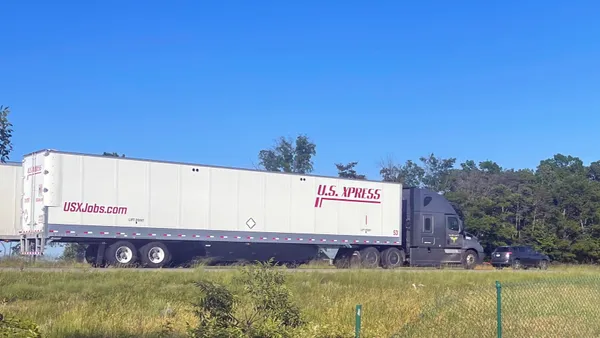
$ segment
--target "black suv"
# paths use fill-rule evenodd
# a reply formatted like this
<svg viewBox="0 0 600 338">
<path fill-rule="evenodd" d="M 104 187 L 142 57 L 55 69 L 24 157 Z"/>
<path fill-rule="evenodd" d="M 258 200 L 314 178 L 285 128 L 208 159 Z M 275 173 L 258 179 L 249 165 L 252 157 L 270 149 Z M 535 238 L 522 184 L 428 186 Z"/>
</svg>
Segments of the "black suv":
<svg viewBox="0 0 600 338">
<path fill-rule="evenodd" d="M 498 269 L 505 267 L 511 266 L 515 269 L 534 267 L 537 267 L 544 270 L 548 268 L 549 257 L 536 251 L 532 248 L 528 246 L 503 246 L 496 248 L 492 253 L 491 258 L 491 264 Z"/>
</svg>

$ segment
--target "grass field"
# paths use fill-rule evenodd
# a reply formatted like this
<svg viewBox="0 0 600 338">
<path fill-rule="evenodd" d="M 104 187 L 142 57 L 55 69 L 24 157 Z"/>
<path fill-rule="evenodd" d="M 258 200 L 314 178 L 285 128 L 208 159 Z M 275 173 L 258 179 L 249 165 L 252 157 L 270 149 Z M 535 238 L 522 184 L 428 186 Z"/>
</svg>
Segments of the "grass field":
<svg viewBox="0 0 600 338">
<path fill-rule="evenodd" d="M 506 337 L 600 337 L 600 309 L 597 305 L 600 297 L 600 269 L 595 267 L 552 267 L 547 271 L 474 271 L 452 270 L 410 271 L 380 271 L 306 272 L 286 275 L 295 301 L 308 321 L 305 337 L 336 337 L 335 333 L 344 333 L 344 337 L 352 337 L 354 330 L 354 311 L 356 304 L 363 304 L 362 337 L 496 337 L 496 280 L 502 282 L 503 328 Z M 209 272 L 200 267 L 189 273 L 173 271 L 121 271 L 99 272 L 91 268 L 81 272 L 68 272 L 0 271 L 0 314 L 30 319 L 40 325 L 45 337 L 159 337 L 168 320 L 173 329 L 171 337 L 185 337 L 186 323 L 196 323 L 192 303 L 199 299 L 201 292 L 191 284 L 201 278 L 229 284 L 237 271 Z"/>
</svg>

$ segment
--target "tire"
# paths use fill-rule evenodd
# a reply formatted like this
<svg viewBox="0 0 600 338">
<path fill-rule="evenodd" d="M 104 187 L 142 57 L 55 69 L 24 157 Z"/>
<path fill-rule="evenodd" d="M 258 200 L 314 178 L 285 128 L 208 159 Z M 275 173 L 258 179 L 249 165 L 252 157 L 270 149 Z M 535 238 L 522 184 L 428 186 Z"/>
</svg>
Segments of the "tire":
<svg viewBox="0 0 600 338">
<path fill-rule="evenodd" d="M 141 247 L 139 251 L 140 255 L 142 266 L 150 268 L 161 268 L 166 266 L 170 264 L 172 258 L 169 250 L 167 246 L 160 242 L 151 242 Z"/>
<path fill-rule="evenodd" d="M 522 263 L 521 265 L 520 259 L 517 259 L 513 262 L 512 267 L 514 270 L 518 270 L 522 268 Z"/>
<path fill-rule="evenodd" d="M 381 255 L 378 249 L 374 247 L 367 247 L 359 251 L 360 255 L 360 263 L 362 267 L 369 269 L 378 268 L 380 265 Z"/>
<path fill-rule="evenodd" d="M 541 270 L 547 270 L 548 268 L 548 261 L 544 259 L 545 260 L 540 261 L 538 264 L 538 268 Z"/>
<path fill-rule="evenodd" d="M 98 250 L 98 245 L 96 244 L 91 244 L 89 245 L 88 245 L 85 251 L 85 259 L 86 263 L 87 263 L 94 267 L 98 266 L 97 262 L 96 262 Z"/>
<path fill-rule="evenodd" d="M 393 269 L 398 268 L 403 266 L 405 262 L 405 255 L 404 251 L 397 249 L 399 248 L 392 247 L 384 250 L 381 254 L 381 266 L 385 269 Z"/>
<path fill-rule="evenodd" d="M 477 264 L 478 254 L 473 250 L 467 250 L 463 255 L 462 262 L 464 269 L 471 270 L 475 268 Z"/>
<path fill-rule="evenodd" d="M 107 247 L 105 254 L 105 258 L 108 264 L 109 265 L 117 267 L 131 267 L 135 266 L 138 260 L 138 255 L 136 247 L 132 243 L 128 241 L 119 241 Z"/>
</svg>

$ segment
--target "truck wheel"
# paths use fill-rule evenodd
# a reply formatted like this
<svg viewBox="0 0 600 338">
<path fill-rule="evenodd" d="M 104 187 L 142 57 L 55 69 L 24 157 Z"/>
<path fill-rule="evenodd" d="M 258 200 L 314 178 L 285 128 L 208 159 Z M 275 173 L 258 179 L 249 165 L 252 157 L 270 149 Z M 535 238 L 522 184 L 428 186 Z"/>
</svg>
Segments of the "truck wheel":
<svg viewBox="0 0 600 338">
<path fill-rule="evenodd" d="M 379 267 L 380 263 L 381 257 L 380 253 L 378 249 L 373 247 L 367 247 L 359 251 L 360 255 L 360 260 L 361 266 L 366 268 L 371 269 Z"/>
<path fill-rule="evenodd" d="M 545 260 L 540 261 L 538 265 L 539 269 L 543 270 L 547 270 L 548 266 L 548 261 L 544 259 Z"/>
<path fill-rule="evenodd" d="M 98 246 L 97 244 L 91 244 L 86 247 L 85 254 L 85 261 L 92 266 L 95 267 L 99 265 L 96 261 L 97 258 Z"/>
<path fill-rule="evenodd" d="M 107 247 L 105 255 L 107 263 L 110 265 L 113 265 L 117 267 L 132 267 L 136 263 L 138 258 L 137 251 L 134 245 L 127 241 L 119 241 Z"/>
<path fill-rule="evenodd" d="M 473 250 L 468 250 L 464 253 L 463 258 L 463 267 L 466 269 L 474 269 L 477 264 L 477 260 L 478 256 L 476 252 Z"/>
<path fill-rule="evenodd" d="M 405 261 L 405 253 L 397 248 L 393 247 L 384 250 L 381 254 L 381 261 L 383 269 L 394 269 L 403 266 Z"/>
<path fill-rule="evenodd" d="M 145 245 L 140 248 L 140 257 L 142 265 L 146 267 L 153 268 L 161 268 L 169 264 L 171 260 L 171 255 L 166 245 L 160 242 L 152 242 Z"/>
</svg>

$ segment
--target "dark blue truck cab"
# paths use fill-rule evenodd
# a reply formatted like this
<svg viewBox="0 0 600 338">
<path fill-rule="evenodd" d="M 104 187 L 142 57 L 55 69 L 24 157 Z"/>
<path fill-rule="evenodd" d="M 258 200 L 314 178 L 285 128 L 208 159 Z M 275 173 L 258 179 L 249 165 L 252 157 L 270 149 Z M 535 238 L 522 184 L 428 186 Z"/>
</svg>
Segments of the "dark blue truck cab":
<svg viewBox="0 0 600 338">
<path fill-rule="evenodd" d="M 456 211 L 445 197 L 428 189 L 418 188 L 403 188 L 403 195 L 402 217 L 403 223 L 403 246 L 407 252 L 408 263 L 412 266 L 435 266 L 455 264 L 460 264 L 467 269 L 472 269 L 483 261 L 484 253 L 483 248 L 476 237 L 466 232 L 464 225 Z"/>
</svg>

